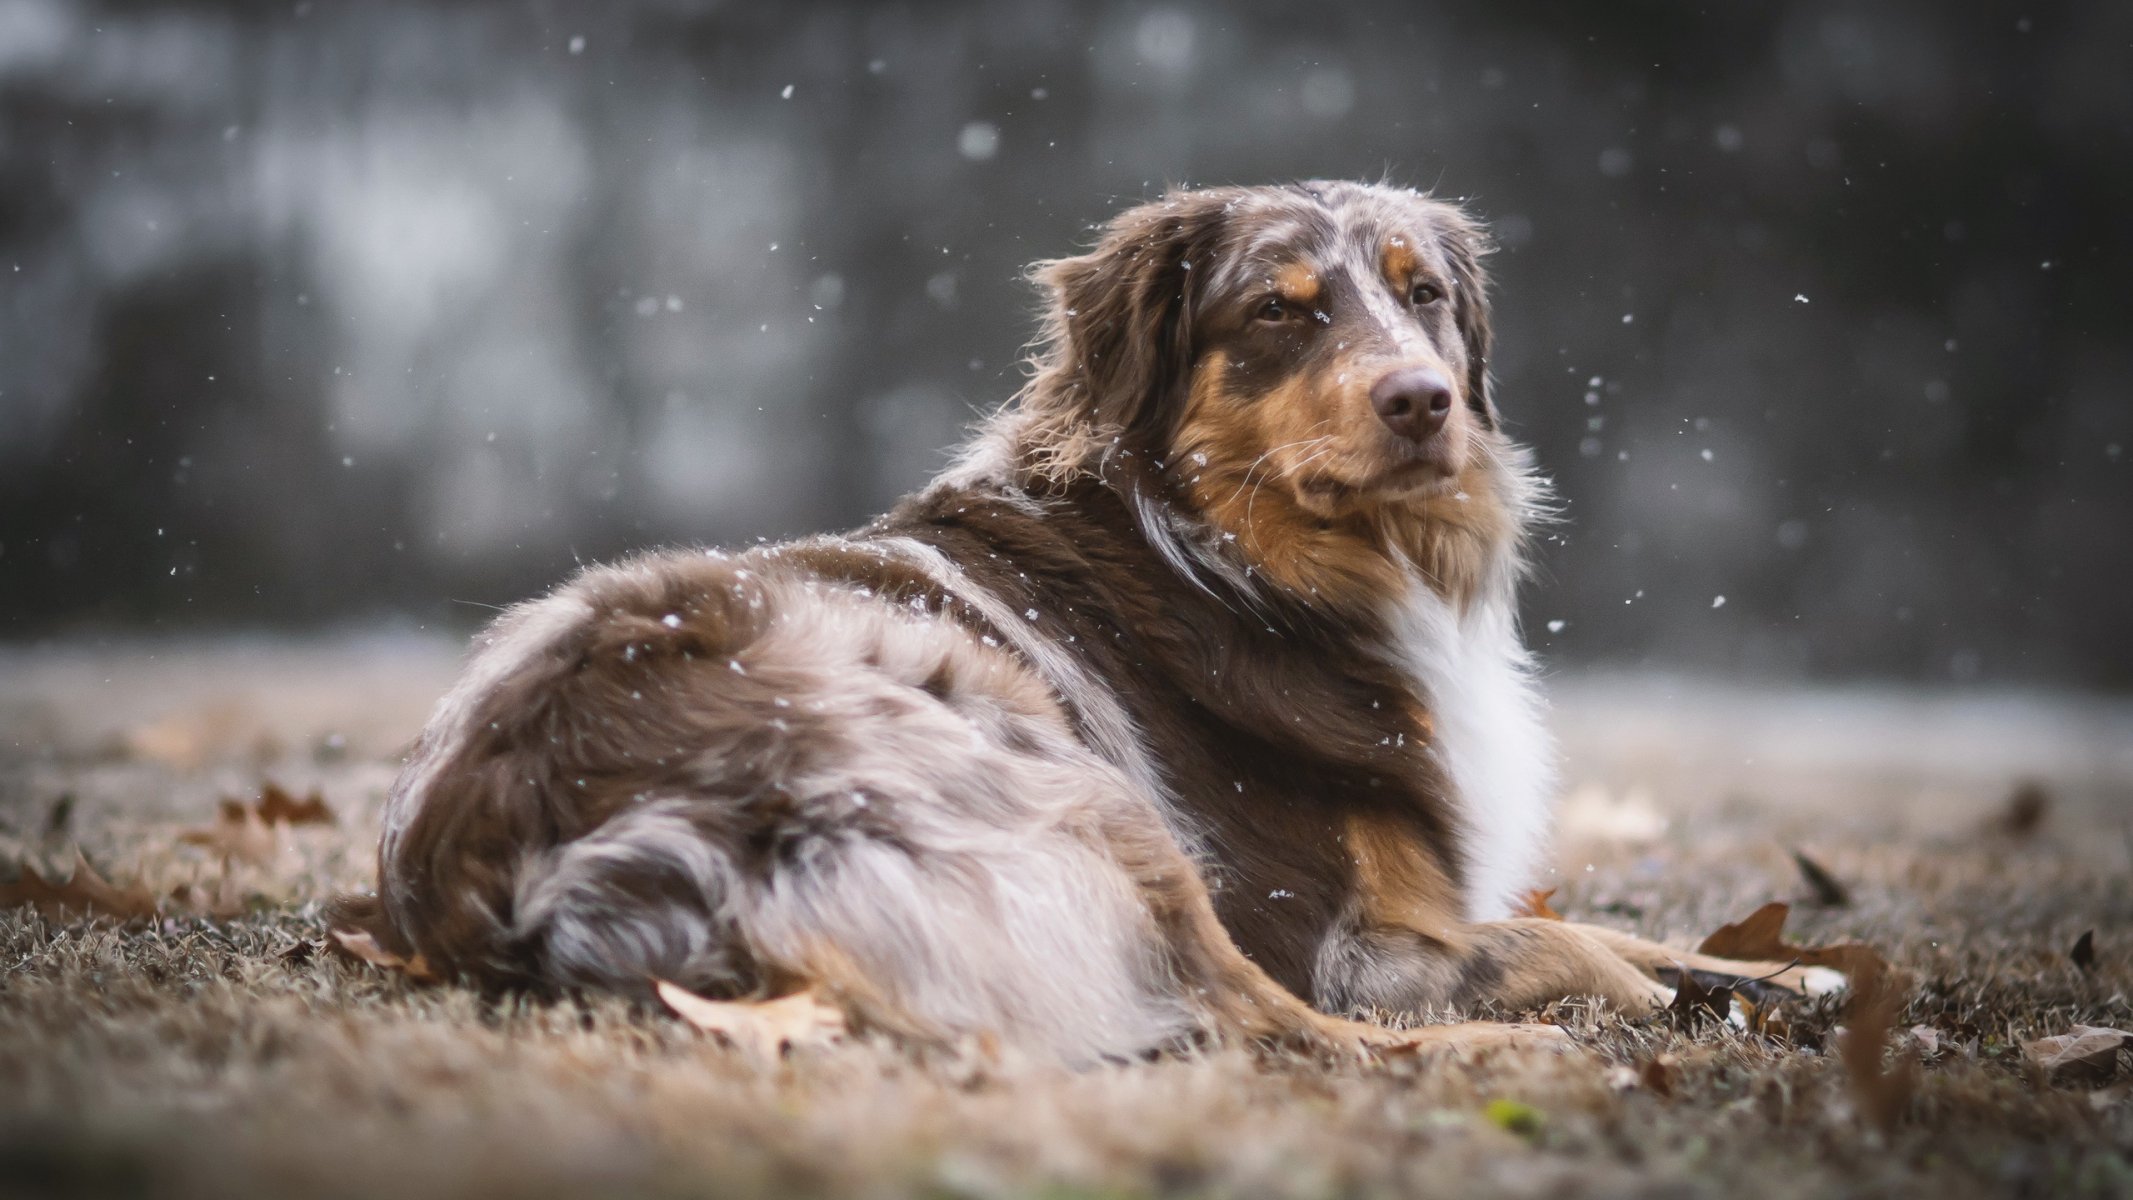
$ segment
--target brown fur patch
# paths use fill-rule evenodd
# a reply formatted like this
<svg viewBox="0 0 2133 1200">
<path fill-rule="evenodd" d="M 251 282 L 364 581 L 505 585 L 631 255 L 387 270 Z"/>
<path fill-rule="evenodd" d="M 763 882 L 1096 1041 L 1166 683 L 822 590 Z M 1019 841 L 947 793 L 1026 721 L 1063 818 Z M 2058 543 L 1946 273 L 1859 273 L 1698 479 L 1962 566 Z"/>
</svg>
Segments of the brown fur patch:
<svg viewBox="0 0 2133 1200">
<path fill-rule="evenodd" d="M 1359 811 L 1347 815 L 1342 839 L 1355 864 L 1355 895 L 1364 924 L 1410 930 L 1449 948 L 1462 945 L 1460 904 L 1456 886 L 1444 873 L 1436 852 L 1409 823 L 1385 812 Z"/>
<path fill-rule="evenodd" d="M 1310 308 L 1319 302 L 1321 290 L 1321 280 L 1316 270 L 1307 263 L 1295 262 L 1282 267 L 1274 276 L 1275 287 L 1285 301 L 1298 307 Z"/>
<path fill-rule="evenodd" d="M 1396 289 L 1405 289 L 1416 274 L 1419 263 L 1416 253 L 1407 238 L 1396 235 L 1387 239 L 1380 253 L 1380 270 L 1385 281 Z"/>
</svg>

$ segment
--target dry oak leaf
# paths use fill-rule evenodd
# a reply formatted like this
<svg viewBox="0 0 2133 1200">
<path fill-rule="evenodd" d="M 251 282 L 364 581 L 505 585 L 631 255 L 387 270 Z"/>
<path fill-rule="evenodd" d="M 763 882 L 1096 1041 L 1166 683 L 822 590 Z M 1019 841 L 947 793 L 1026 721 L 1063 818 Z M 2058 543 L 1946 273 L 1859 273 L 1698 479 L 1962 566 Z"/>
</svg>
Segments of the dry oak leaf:
<svg viewBox="0 0 2133 1200">
<path fill-rule="evenodd" d="M 348 956 L 394 973 L 403 974 L 412 981 L 425 983 L 438 981 L 439 977 L 419 952 L 411 958 L 405 958 L 379 945 L 374 936 L 367 931 L 336 929 L 330 931 L 332 946 Z"/>
<path fill-rule="evenodd" d="M 731 1002 L 710 1000 L 664 980 L 654 981 L 659 999 L 692 1026 L 716 1034 L 748 1054 L 766 1060 L 776 1059 L 788 1047 L 829 1044 L 841 1040 L 847 1029 L 842 1009 L 823 1003 L 813 988 L 766 1002 Z"/>
<path fill-rule="evenodd" d="M 256 866 L 270 860 L 280 847 L 279 828 L 283 826 L 333 824 L 336 818 L 317 788 L 300 800 L 271 780 L 263 785 L 259 798 L 250 804 L 226 798 L 219 802 L 217 819 L 212 825 L 188 830 L 180 835 L 180 843 L 205 847 Z"/>
<path fill-rule="evenodd" d="M 1516 915 L 1531 918 L 1537 918 L 1560 921 L 1565 919 L 1560 913 L 1552 908 L 1549 902 L 1558 889 L 1529 889 Z"/>
<path fill-rule="evenodd" d="M 1708 1017 L 1721 1023 L 1727 1022 L 1737 1007 L 1743 1004 L 1732 988 L 1720 985 L 1708 987 L 1689 970 L 1679 975 L 1674 997 L 1667 1010 L 1680 1026 L 1692 1029 L 1700 1017 Z"/>
<path fill-rule="evenodd" d="M 321 788 L 313 788 L 305 798 L 298 799 L 274 782 L 269 781 L 263 785 L 261 793 L 254 807 L 261 819 L 270 824 L 278 822 L 293 825 L 325 824 L 330 825 L 336 823 L 336 816 L 324 800 Z"/>
<path fill-rule="evenodd" d="M 180 843 L 205 847 L 223 856 L 255 865 L 264 864 L 273 858 L 280 844 L 277 827 L 263 820 L 256 809 L 225 799 L 221 804 L 216 821 L 212 825 L 185 830 L 179 836 Z"/>
<path fill-rule="evenodd" d="M 2075 1025 L 2070 1033 L 2042 1038 L 2021 1043 L 2025 1057 L 2055 1082 L 2102 1082 L 2115 1073 L 2118 1051 L 2133 1041 L 2133 1033 L 2108 1027 Z"/>
<path fill-rule="evenodd" d="M 22 865 L 20 878 L 12 883 L 0 883 L 0 907 L 34 906 L 48 915 L 71 913 L 115 917 L 126 921 L 154 916 L 157 906 L 152 894 L 137 884 L 121 888 L 100 877 L 77 848 L 72 873 L 63 881 L 48 880 L 29 864 Z"/>
<path fill-rule="evenodd" d="M 1823 947 L 1803 947 L 1786 942 L 1782 932 L 1789 913 L 1789 904 L 1772 901 L 1739 922 L 1723 926 L 1697 946 L 1698 953 L 1734 959 L 1785 962 L 1832 968 L 1850 977 L 1855 990 L 1874 984 L 1889 967 L 1875 949 L 1861 943 L 1844 943 Z"/>
</svg>

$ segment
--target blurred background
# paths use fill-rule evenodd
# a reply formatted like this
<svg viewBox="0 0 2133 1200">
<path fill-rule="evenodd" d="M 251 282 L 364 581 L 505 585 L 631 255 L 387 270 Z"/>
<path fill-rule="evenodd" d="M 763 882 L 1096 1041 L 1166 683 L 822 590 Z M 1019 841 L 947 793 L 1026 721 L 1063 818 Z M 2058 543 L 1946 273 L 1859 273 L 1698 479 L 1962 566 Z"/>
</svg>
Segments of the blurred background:
<svg viewBox="0 0 2133 1200">
<path fill-rule="evenodd" d="M 1092 223 L 1169 185 L 1380 175 L 1466 199 L 1495 225 L 1501 401 L 1567 501 L 1526 617 L 1549 662 L 1783 679 L 2132 686 L 2133 353 L 2124 294 L 2133 271 L 2133 4 L 1352 3 L 463 3 L 0 0 L 0 642 L 241 630 L 464 629 L 585 562 L 657 542 L 734 542 L 856 524 L 935 471 L 964 426 L 1013 392 L 1033 307 L 1022 265 L 1087 243 Z"/>
</svg>

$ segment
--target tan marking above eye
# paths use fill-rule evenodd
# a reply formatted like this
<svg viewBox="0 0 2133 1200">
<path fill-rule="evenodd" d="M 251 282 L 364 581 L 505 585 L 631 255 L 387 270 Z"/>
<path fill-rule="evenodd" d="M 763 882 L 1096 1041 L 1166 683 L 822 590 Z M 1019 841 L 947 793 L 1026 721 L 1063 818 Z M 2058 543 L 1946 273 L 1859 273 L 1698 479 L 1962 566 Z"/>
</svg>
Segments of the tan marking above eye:
<svg viewBox="0 0 2133 1200">
<path fill-rule="evenodd" d="M 1420 261 L 1409 241 L 1403 236 L 1396 235 L 1389 238 L 1381 250 L 1380 267 L 1383 278 L 1400 294 L 1406 294 L 1410 287 L 1410 283 L 1420 266 Z"/>
<path fill-rule="evenodd" d="M 1298 262 L 1284 266 L 1275 274 L 1273 284 L 1286 303 L 1308 309 L 1318 304 L 1321 287 L 1321 282 L 1318 273 L 1307 264 Z"/>
</svg>

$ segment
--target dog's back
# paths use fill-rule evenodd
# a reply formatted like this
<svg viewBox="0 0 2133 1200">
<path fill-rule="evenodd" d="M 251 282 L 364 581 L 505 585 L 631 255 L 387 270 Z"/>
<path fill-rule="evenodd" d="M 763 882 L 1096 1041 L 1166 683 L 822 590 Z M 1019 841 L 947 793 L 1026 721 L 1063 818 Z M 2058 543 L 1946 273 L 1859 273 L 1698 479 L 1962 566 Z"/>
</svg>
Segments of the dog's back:
<svg viewBox="0 0 2133 1200">
<path fill-rule="evenodd" d="M 588 572 L 554 595 L 511 611 L 485 637 L 460 686 L 442 703 L 391 798 L 381 856 L 381 935 L 450 974 L 645 994 L 656 979 L 720 996 L 823 985 L 876 1027 L 935 1042 L 982 1030 L 1080 1062 L 1168 1042 L 1192 1027 L 1131 871 L 1119 868 L 1120 826 L 1149 821 L 1118 772 L 1080 747 L 1058 706 L 1022 664 L 969 631 L 937 588 L 864 548 L 819 544 L 794 553 L 656 555 Z"/>
</svg>

